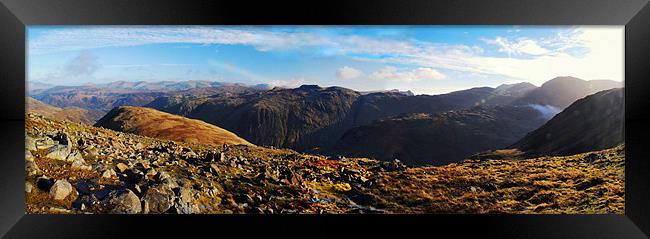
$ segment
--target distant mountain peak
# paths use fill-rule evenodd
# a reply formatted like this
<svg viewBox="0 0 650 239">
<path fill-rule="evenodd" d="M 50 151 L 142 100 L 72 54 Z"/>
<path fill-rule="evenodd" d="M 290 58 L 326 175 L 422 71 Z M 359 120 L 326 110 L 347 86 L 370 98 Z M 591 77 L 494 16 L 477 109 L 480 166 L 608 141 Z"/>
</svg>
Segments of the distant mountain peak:
<svg viewBox="0 0 650 239">
<path fill-rule="evenodd" d="M 306 90 L 319 90 L 323 88 L 317 85 L 301 85 L 301 86 L 297 88 L 299 89 Z"/>
</svg>

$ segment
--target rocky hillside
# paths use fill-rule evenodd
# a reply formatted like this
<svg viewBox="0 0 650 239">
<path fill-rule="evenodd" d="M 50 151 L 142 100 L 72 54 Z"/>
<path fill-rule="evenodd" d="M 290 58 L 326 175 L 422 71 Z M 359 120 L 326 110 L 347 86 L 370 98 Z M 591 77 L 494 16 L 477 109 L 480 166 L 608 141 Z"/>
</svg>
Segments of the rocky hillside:
<svg viewBox="0 0 650 239">
<path fill-rule="evenodd" d="M 623 87 L 622 83 L 609 80 L 592 80 L 588 81 L 573 77 L 557 77 L 544 83 L 541 87 L 534 89 L 516 101 L 515 104 L 525 105 L 529 104 L 551 106 L 561 109 L 565 108 L 577 100 L 591 94 L 604 90 Z"/>
<path fill-rule="evenodd" d="M 76 107 L 69 107 L 61 108 L 46 104 L 30 97 L 26 97 L 26 111 L 42 115 L 51 118 L 61 120 L 68 120 L 68 121 L 93 125 L 97 119 L 103 116 L 103 112 L 95 110 L 89 110 Z"/>
<path fill-rule="evenodd" d="M 624 128 L 625 116 L 624 89 L 618 88 L 599 92 L 578 100 L 538 129 L 528 134 L 521 140 L 509 147 L 523 152 L 525 156 L 542 155 L 567 155 L 609 148 L 625 142 L 625 135 Z"/>
<path fill-rule="evenodd" d="M 128 106 L 116 107 L 99 120 L 98 120 L 95 126 L 133 134 L 177 141 L 189 143 L 219 145 L 226 144 L 238 144 L 251 145 L 247 141 L 228 131 L 208 123 L 198 120 L 191 119 L 155 110 L 156 109 Z"/>
<path fill-rule="evenodd" d="M 508 160 L 470 161 L 438 167 L 407 167 L 397 162 L 384 162 L 360 158 L 329 159 L 319 156 L 302 154 L 289 150 L 239 145 L 210 146 L 162 140 L 73 123 L 49 119 L 29 113 L 26 117 L 26 213 L 284 213 L 555 213 L 624 213 L 624 145 L 606 150 L 564 157 L 548 157 L 514 161 Z"/>
<path fill-rule="evenodd" d="M 542 125 L 545 121 L 536 110 L 526 107 L 507 106 L 487 107 L 480 106 L 469 109 L 449 111 L 437 114 L 417 114 L 377 121 L 372 124 L 351 129 L 341 138 L 331 153 L 354 157 L 369 157 L 387 161 L 398 159 L 408 165 L 440 165 L 461 161 L 474 153 L 490 149 L 497 149 L 507 147 L 523 137 L 527 133 Z"/>
</svg>

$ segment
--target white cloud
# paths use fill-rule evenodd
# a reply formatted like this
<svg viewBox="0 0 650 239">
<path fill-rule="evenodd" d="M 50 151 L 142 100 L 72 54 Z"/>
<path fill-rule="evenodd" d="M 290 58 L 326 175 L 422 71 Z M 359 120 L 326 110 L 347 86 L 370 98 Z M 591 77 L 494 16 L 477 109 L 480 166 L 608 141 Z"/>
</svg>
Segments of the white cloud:
<svg viewBox="0 0 650 239">
<path fill-rule="evenodd" d="M 306 80 L 302 78 L 294 78 L 296 79 L 280 80 L 273 80 L 268 83 L 270 86 L 274 87 L 291 88 L 295 88 L 305 84 Z"/>
<path fill-rule="evenodd" d="M 63 72 L 65 76 L 75 77 L 82 76 L 89 76 L 96 72 L 101 66 L 98 62 L 98 59 L 95 55 L 88 51 L 82 51 L 79 55 L 69 61 L 64 65 Z"/>
<path fill-rule="evenodd" d="M 188 27 L 146 27 L 135 26 L 131 27 L 88 27 L 50 31 L 28 42 L 29 54 L 43 54 L 56 52 L 71 51 L 108 47 L 115 47 L 136 46 L 150 44 L 173 43 L 218 44 L 223 44 L 227 45 L 240 44 L 252 45 L 258 50 L 262 51 L 328 44 L 328 39 L 316 34 L 297 32 L 278 32 L 262 30 L 230 28 L 218 28 L 198 26 Z"/>
<path fill-rule="evenodd" d="M 377 71 L 370 74 L 369 78 L 375 80 L 381 80 L 403 82 L 411 82 L 421 80 L 439 80 L 446 79 L 446 76 L 439 72 L 431 68 L 419 68 L 409 71 L 399 70 L 397 67 L 387 66 L 382 68 Z"/>
<path fill-rule="evenodd" d="M 130 46 L 161 43 L 231 44 L 249 45 L 260 51 L 267 51 L 302 48 L 315 46 L 329 54 L 349 54 L 356 60 L 377 62 L 387 64 L 404 64 L 416 68 L 432 68 L 480 74 L 496 75 L 530 82 L 538 85 L 556 76 L 569 75 L 585 79 L 602 79 L 623 80 L 624 28 L 620 26 L 603 26 L 575 27 L 565 31 L 561 31 L 554 36 L 541 38 L 508 38 L 504 36 L 486 40 L 510 56 L 504 57 L 486 55 L 483 48 L 472 45 L 454 45 L 408 40 L 380 39 L 354 35 L 318 34 L 310 32 L 290 31 L 292 32 L 273 31 L 263 28 L 210 27 L 196 26 L 198 27 L 97 27 L 69 29 L 45 32 L 28 40 L 29 54 L 41 54 L 64 51 L 74 51 L 115 46 Z M 386 69 L 373 73 L 376 77 L 385 76 L 412 81 L 423 77 L 395 70 Z M 221 65 L 225 68 L 259 79 L 266 79 L 257 74 L 225 65 Z M 430 74 L 429 78 L 441 78 Z"/>
<path fill-rule="evenodd" d="M 494 39 L 483 39 L 486 43 L 499 46 L 499 50 L 498 51 L 507 53 L 509 56 L 514 55 L 520 55 L 524 54 L 535 55 L 541 55 L 546 54 L 550 52 L 549 50 L 542 47 L 534 40 L 526 38 L 522 38 L 515 40 L 509 40 L 503 37 L 497 37 Z"/>
<path fill-rule="evenodd" d="M 357 78 L 362 75 L 363 75 L 363 72 L 362 71 L 348 66 L 343 66 L 345 67 L 339 68 L 336 72 L 336 76 L 341 79 L 352 79 Z"/>
<path fill-rule="evenodd" d="M 479 51 L 461 51 L 455 52 L 449 49 L 445 51 L 438 48 L 422 48 L 419 53 L 406 56 L 388 57 L 377 59 L 364 58 L 359 60 L 373 61 L 388 64 L 406 64 L 424 67 L 433 67 L 470 73 L 494 75 L 515 79 L 519 81 L 527 81 L 534 84 L 539 85 L 557 76 L 572 76 L 584 79 L 608 79 L 618 81 L 624 81 L 624 28 L 619 26 L 592 26 L 577 28 L 562 32 L 551 38 L 539 40 L 552 50 L 549 54 L 535 55 L 523 58 L 511 57 L 500 57 L 484 55 Z M 584 54 L 571 54 L 570 50 L 580 48 L 585 50 Z"/>
</svg>

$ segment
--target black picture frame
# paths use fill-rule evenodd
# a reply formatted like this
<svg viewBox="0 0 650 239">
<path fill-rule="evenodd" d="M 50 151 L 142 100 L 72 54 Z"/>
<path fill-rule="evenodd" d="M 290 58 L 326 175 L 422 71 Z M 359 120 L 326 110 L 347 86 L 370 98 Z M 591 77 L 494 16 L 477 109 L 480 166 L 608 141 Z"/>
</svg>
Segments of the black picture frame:
<svg viewBox="0 0 650 239">
<path fill-rule="evenodd" d="M 362 1 L 310 1 L 298 2 L 258 1 L 142 0 L 138 1 L 118 0 L 0 0 L 0 160 L 0 234 L 7 238 L 76 238 L 157 237 L 228 236 L 351 237 L 396 236 L 402 238 L 421 236 L 431 237 L 546 238 L 646 238 L 650 233 L 650 151 L 645 126 L 650 116 L 648 112 L 650 69 L 650 6 L 647 0 L 514 0 L 509 1 L 451 0 L 434 1 L 430 0 L 394 1 L 384 0 Z M 26 25 L 97 25 L 232 25 L 319 25 L 324 24 L 347 25 L 421 24 L 444 25 L 625 25 L 626 197 L 625 215 L 352 215 L 26 215 L 24 199 L 24 123 L 26 59 Z"/>
</svg>

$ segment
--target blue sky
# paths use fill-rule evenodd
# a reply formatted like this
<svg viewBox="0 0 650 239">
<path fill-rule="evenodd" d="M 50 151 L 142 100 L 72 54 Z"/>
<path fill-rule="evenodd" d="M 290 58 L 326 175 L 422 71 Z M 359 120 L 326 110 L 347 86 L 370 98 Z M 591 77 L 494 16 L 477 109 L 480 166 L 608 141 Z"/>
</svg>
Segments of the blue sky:
<svg viewBox="0 0 650 239">
<path fill-rule="evenodd" d="M 435 94 L 479 86 L 493 86 L 526 81 L 538 85 L 554 77 L 567 75 L 588 79 L 607 79 L 623 81 L 623 26 L 564 26 L 542 27 L 510 26 L 29 26 L 28 31 L 28 80 L 60 85 L 75 85 L 116 81 L 206 80 L 252 84 L 262 83 L 284 87 L 294 87 L 304 84 L 315 84 L 323 86 L 341 86 L 363 91 L 392 89 L 409 90 L 419 94 Z"/>
</svg>

